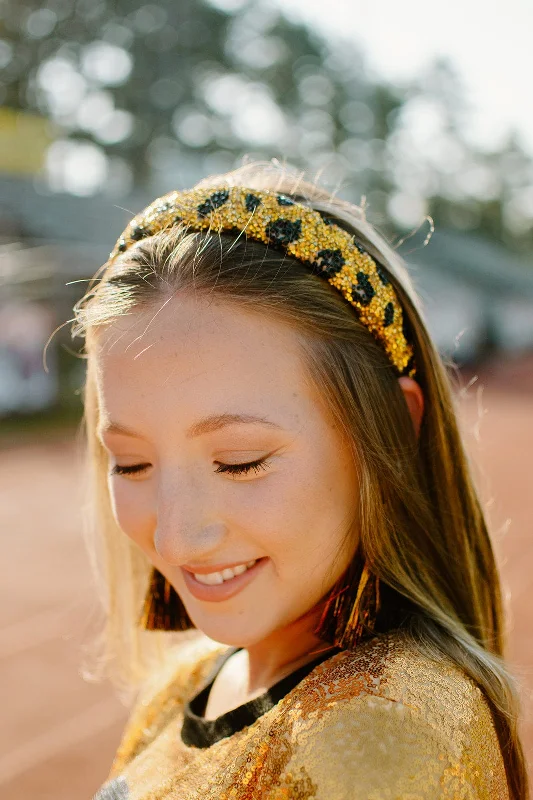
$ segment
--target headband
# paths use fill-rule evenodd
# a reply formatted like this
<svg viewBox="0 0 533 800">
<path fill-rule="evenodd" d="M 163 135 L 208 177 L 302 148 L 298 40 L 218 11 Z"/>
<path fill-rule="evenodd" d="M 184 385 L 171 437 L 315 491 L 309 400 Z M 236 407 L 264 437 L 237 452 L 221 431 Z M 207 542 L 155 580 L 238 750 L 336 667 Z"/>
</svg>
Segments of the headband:
<svg viewBox="0 0 533 800">
<path fill-rule="evenodd" d="M 317 211 L 282 194 L 236 186 L 221 186 L 171 192 L 157 199 L 131 220 L 110 254 L 109 262 L 136 242 L 181 223 L 191 229 L 220 233 L 224 231 L 243 233 L 246 237 L 283 250 L 335 287 L 354 308 L 360 321 L 380 343 L 399 375 L 406 374 L 414 377 L 413 351 L 404 334 L 402 308 L 391 282 L 383 270 L 357 241 L 354 236 Z"/>
</svg>

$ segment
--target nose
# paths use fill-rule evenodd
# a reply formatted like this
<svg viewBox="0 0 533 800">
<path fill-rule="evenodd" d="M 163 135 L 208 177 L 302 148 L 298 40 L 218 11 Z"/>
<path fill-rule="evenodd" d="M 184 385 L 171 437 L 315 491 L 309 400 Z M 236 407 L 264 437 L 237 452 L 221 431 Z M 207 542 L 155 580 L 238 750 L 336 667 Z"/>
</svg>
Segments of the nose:
<svg viewBox="0 0 533 800">
<path fill-rule="evenodd" d="M 170 526 L 157 524 L 154 539 L 154 547 L 158 555 L 168 564 L 178 566 L 190 563 L 196 563 L 208 558 L 211 554 L 216 552 L 224 538 L 225 532 L 225 526 L 221 523 L 216 522 L 185 531 L 184 528 L 176 525 Z"/>
<path fill-rule="evenodd" d="M 154 547 L 158 555 L 167 563 L 175 566 L 200 561 L 217 550 L 226 533 L 226 526 L 217 511 L 215 500 L 210 493 L 191 480 L 184 481 L 182 475 L 180 481 L 168 481 L 165 487 L 161 483 L 158 495 L 156 523 L 153 540 Z"/>
</svg>

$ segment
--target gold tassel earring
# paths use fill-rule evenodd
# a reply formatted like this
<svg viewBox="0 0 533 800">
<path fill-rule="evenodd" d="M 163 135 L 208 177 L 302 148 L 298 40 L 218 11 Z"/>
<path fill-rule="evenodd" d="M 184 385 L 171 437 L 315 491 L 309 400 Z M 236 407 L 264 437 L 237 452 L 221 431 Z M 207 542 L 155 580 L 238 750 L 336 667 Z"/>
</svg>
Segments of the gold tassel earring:
<svg viewBox="0 0 533 800">
<path fill-rule="evenodd" d="M 380 594 L 379 579 L 372 573 L 366 560 L 362 566 L 349 569 L 348 574 L 344 579 L 347 583 L 339 590 L 333 590 L 326 604 L 316 633 L 344 649 L 355 649 L 364 634 L 372 632 L 380 607 Z M 353 590 L 357 586 L 354 599 Z"/>
<path fill-rule="evenodd" d="M 194 627 L 180 597 L 168 580 L 154 567 L 151 574 L 148 588 L 139 622 L 140 626 L 146 630 L 183 631 Z"/>
</svg>

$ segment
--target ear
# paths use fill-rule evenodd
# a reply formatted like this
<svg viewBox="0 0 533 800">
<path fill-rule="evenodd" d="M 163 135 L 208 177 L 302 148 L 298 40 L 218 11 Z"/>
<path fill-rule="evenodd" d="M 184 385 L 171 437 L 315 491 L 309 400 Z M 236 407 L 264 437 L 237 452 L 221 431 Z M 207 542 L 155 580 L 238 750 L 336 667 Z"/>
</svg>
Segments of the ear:
<svg viewBox="0 0 533 800">
<path fill-rule="evenodd" d="M 403 393 L 412 419 L 415 432 L 418 438 L 424 410 L 424 397 L 421 389 L 419 385 L 414 379 L 407 377 L 400 377 L 398 380 Z"/>
</svg>

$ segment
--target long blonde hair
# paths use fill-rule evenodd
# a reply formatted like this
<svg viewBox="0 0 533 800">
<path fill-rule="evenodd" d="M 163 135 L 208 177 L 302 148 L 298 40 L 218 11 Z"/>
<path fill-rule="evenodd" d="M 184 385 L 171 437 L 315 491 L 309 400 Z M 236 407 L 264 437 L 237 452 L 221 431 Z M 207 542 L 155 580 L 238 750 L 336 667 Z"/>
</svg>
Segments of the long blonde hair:
<svg viewBox="0 0 533 800">
<path fill-rule="evenodd" d="M 137 307 L 162 299 L 177 290 L 216 294 L 261 314 L 283 320 L 302 336 L 309 370 L 336 419 L 349 432 L 360 467 L 360 544 L 378 578 L 421 611 L 409 623 L 409 633 L 420 650 L 433 656 L 447 655 L 482 688 L 491 706 L 501 744 L 513 800 L 527 798 L 527 774 L 517 730 L 517 703 L 514 683 L 503 662 L 503 615 L 498 573 L 484 515 L 471 478 L 457 423 L 449 378 L 427 331 L 415 292 L 401 258 L 365 219 L 364 210 L 337 198 L 293 172 L 267 164 L 250 164 L 226 175 L 204 180 L 200 185 L 241 185 L 254 189 L 274 189 L 301 199 L 354 233 L 363 246 L 387 270 L 402 303 L 409 340 L 414 346 L 418 381 L 425 396 L 425 413 L 417 441 L 400 386 L 385 354 L 337 291 L 290 259 L 255 242 L 244 242 L 244 255 L 229 234 L 192 233 L 179 226 L 140 241 L 118 258 L 111 277 L 109 270 L 99 271 L 85 297 L 77 304 L 74 335 L 85 335 L 88 364 L 85 398 L 85 425 L 92 469 L 92 525 L 98 536 L 97 559 L 102 569 L 106 625 L 103 639 L 107 666 L 122 684 L 137 682 L 161 656 L 172 635 L 142 632 L 137 624 L 151 566 L 142 552 L 119 530 L 113 518 L 107 486 L 107 457 L 96 434 L 99 413 L 91 353 L 93 331 Z"/>
</svg>

